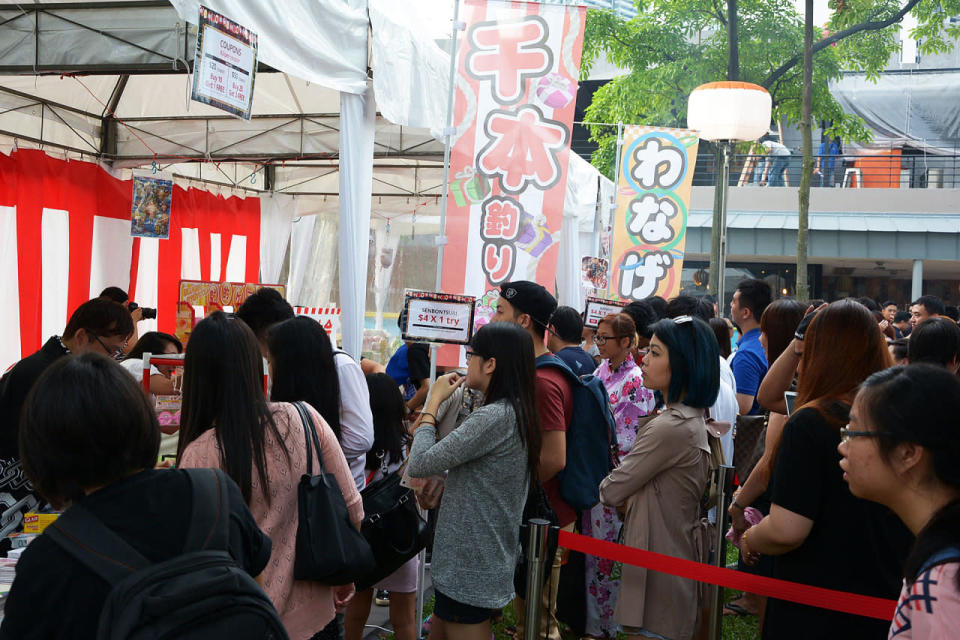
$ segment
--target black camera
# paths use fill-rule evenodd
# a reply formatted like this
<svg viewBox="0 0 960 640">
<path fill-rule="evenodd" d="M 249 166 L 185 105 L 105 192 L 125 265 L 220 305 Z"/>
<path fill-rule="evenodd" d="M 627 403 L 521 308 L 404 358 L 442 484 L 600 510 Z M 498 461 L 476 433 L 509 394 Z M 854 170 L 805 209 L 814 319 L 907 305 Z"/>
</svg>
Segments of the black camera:
<svg viewBox="0 0 960 640">
<path fill-rule="evenodd" d="M 142 319 L 157 319 L 157 311 L 155 308 L 141 307 L 142 315 Z M 140 308 L 136 302 L 129 301 L 128 304 L 128 309 L 131 313 L 138 308 Z"/>
</svg>

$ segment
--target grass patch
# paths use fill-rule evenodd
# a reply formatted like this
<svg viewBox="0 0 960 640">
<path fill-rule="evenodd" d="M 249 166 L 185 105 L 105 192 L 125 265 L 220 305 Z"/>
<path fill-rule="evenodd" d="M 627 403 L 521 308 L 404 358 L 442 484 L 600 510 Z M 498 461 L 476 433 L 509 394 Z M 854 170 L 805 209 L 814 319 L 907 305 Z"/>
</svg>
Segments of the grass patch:
<svg viewBox="0 0 960 640">
<path fill-rule="evenodd" d="M 722 640 L 759 640 L 760 636 L 759 621 L 756 616 L 722 616 Z M 507 633 L 506 628 L 517 625 L 512 603 L 502 610 L 503 616 L 492 628 L 496 640 L 510 640 L 511 636 Z M 728 544 L 727 553 L 727 564 L 736 562 L 738 555 L 738 549 Z M 434 605 L 434 598 L 430 597 L 424 603 L 424 619 L 432 613 Z M 724 588 L 723 602 L 728 602 L 739 596 L 739 592 Z M 574 634 L 562 631 L 561 634 L 564 640 L 579 640 Z M 386 640 L 393 640 L 394 634 L 380 634 Z M 624 638 L 623 634 L 619 634 L 617 639 L 621 640 Z"/>
</svg>

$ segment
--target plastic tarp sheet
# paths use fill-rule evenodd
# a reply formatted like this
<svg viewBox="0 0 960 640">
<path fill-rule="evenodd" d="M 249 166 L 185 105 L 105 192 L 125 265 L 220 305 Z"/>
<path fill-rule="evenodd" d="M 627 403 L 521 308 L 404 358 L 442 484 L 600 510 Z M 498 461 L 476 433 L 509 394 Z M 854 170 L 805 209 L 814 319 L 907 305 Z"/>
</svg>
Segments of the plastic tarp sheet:
<svg viewBox="0 0 960 640">
<path fill-rule="evenodd" d="M 258 33 L 258 52 L 260 60 L 271 67 L 305 80 L 347 93 L 359 94 L 364 92 L 366 84 L 368 21 L 366 0 L 285 0 L 281 2 L 266 2 L 255 0 L 203 0 L 203 5 Z M 200 0 L 170 0 L 179 17 L 195 25 L 199 17 Z"/>
<path fill-rule="evenodd" d="M 868 127 L 876 132 L 874 143 L 887 143 L 894 146 L 910 145 L 920 147 L 931 153 L 954 154 L 960 146 L 960 71 L 919 71 L 911 74 L 884 74 L 879 82 L 871 82 L 862 74 L 848 74 L 830 86 L 831 92 L 846 112 L 863 117 Z"/>
<path fill-rule="evenodd" d="M 273 193 L 261 198 L 260 272 L 261 283 L 275 283 L 279 282 L 287 247 L 292 231 L 292 224 L 296 211 L 296 203 L 293 196 Z"/>
<path fill-rule="evenodd" d="M 564 213 L 561 231 L 560 254 L 558 260 L 557 287 L 561 303 L 579 309 L 583 308 L 586 292 L 581 283 L 581 258 L 596 256 L 600 226 L 597 222 L 598 202 L 600 198 L 600 210 L 604 210 L 603 199 L 606 193 L 608 203 L 613 190 L 613 183 L 577 154 L 571 153 L 569 157 L 568 176 L 564 205 Z"/>
<path fill-rule="evenodd" d="M 373 32 L 372 45 L 372 66 L 374 70 L 374 86 L 379 112 L 390 122 L 407 126 L 430 129 L 439 137 L 446 122 L 450 59 L 450 54 L 436 43 L 438 39 L 445 38 L 449 45 L 451 35 L 450 18 L 452 14 L 452 3 L 447 0 L 419 0 L 415 2 L 397 2 L 393 0 L 370 0 L 369 9 Z"/>
</svg>

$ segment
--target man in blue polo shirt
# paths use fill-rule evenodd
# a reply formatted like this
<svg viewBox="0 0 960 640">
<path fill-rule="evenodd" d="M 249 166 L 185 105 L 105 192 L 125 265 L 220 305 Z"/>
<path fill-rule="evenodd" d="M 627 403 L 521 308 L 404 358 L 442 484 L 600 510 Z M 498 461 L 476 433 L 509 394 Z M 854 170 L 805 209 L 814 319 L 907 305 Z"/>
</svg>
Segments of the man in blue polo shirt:
<svg viewBox="0 0 960 640">
<path fill-rule="evenodd" d="M 760 319 L 764 310 L 771 301 L 772 294 L 770 285 L 762 279 L 746 279 L 739 283 L 730 305 L 731 318 L 742 334 L 736 352 L 731 356 L 730 365 L 736 381 L 738 406 L 740 415 L 760 414 L 761 409 L 756 400 L 757 391 L 768 369 L 768 364 L 765 353 L 760 341 Z"/>
</svg>

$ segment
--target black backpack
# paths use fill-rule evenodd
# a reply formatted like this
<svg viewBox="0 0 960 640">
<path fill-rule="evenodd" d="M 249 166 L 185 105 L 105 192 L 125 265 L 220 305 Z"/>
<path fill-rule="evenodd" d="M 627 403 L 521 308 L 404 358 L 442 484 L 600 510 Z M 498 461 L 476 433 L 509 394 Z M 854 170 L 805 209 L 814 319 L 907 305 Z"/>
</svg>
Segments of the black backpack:
<svg viewBox="0 0 960 640">
<path fill-rule="evenodd" d="M 564 361 L 552 354 L 545 354 L 536 359 L 536 368 L 552 367 L 562 372 L 571 384 L 573 396 L 573 414 L 566 433 L 566 455 L 565 468 L 558 474 L 561 497 L 578 512 L 589 510 L 599 502 L 599 484 L 619 462 L 619 448 L 615 422 L 605 386 L 600 379 L 592 375 L 577 376 Z"/>
<path fill-rule="evenodd" d="M 221 471 L 210 469 L 187 470 L 193 496 L 192 514 L 183 554 L 158 563 L 150 562 L 81 504 L 75 504 L 46 529 L 45 534 L 80 562 L 112 585 L 99 617 L 97 640 L 195 639 L 226 638 L 232 640 L 258 639 L 287 640 L 288 635 L 270 599 L 251 576 L 239 566 L 227 551 L 229 536 L 229 506 L 225 484 L 230 481 Z"/>
</svg>

